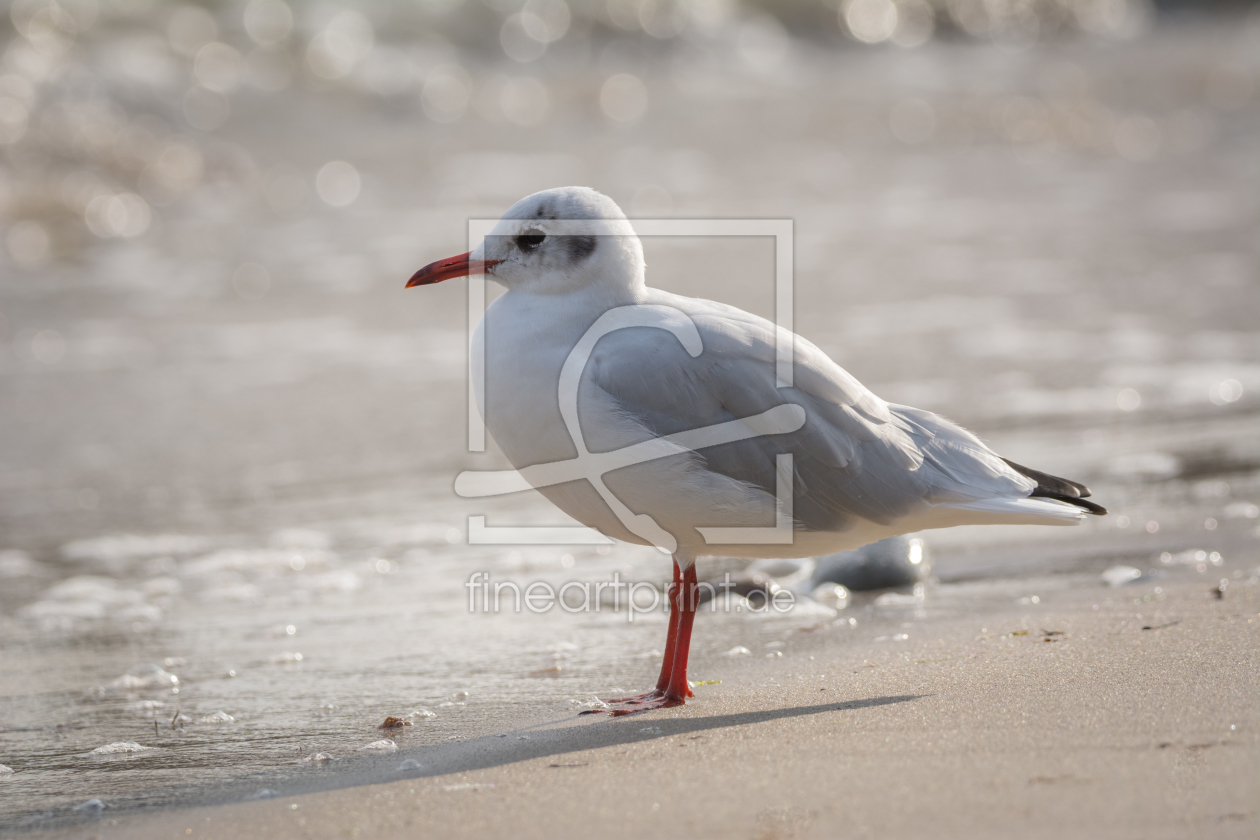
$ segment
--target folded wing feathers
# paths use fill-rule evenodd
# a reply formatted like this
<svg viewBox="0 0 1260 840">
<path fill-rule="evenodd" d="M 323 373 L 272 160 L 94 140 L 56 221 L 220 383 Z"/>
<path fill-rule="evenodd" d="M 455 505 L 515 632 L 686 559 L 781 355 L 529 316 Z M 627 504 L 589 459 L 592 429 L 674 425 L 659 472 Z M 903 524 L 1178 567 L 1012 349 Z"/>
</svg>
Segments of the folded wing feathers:
<svg viewBox="0 0 1260 840">
<path fill-rule="evenodd" d="M 975 500 L 994 496 L 1023 497 L 1033 490 L 1035 483 L 1012 469 L 973 435 L 950 421 L 925 411 L 894 404 L 891 409 L 910 431 L 925 453 L 925 461 L 932 471 L 930 500 L 936 502 Z"/>
<path fill-rule="evenodd" d="M 652 353 L 660 359 L 644 363 L 642 342 L 634 346 L 635 364 L 621 365 L 631 347 L 618 347 L 622 333 L 602 339 L 591 362 L 594 378 L 660 435 L 763 412 L 788 401 L 806 407 L 807 424 L 796 433 L 723 446 L 701 453 L 713 468 L 741 475 L 749 468 L 772 475 L 775 452 L 798 451 L 795 473 L 796 492 L 808 496 L 798 504 L 798 516 L 814 505 L 854 513 L 879 521 L 905 514 L 915 503 L 965 504 L 995 497 L 1023 499 L 1038 485 L 1031 472 L 1003 461 L 971 433 L 929 412 L 884 402 L 804 338 L 794 337 L 794 388 L 778 389 L 773 376 L 775 327 L 772 323 L 724 305 L 704 302 L 689 312 L 702 337 L 704 352 L 690 360 L 673 337 L 658 331 Z"/>
</svg>

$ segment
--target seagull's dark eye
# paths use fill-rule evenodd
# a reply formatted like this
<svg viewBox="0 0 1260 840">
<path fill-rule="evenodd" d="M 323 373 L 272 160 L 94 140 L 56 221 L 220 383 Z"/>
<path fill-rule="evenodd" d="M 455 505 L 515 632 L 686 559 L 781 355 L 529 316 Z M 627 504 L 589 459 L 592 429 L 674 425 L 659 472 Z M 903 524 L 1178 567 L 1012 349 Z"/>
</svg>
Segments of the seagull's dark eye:
<svg viewBox="0 0 1260 840">
<path fill-rule="evenodd" d="M 536 229 L 532 229 L 524 232 L 516 237 L 516 244 L 525 252 L 531 251 L 538 247 L 546 238 L 546 234 Z"/>
</svg>

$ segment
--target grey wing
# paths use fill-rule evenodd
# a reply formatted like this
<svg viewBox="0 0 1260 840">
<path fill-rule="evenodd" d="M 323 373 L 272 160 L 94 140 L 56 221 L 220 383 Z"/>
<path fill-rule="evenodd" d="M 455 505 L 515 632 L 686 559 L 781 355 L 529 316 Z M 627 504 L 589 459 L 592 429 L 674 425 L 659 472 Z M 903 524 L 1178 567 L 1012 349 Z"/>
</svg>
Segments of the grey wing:
<svg viewBox="0 0 1260 840">
<path fill-rule="evenodd" d="M 598 388 L 656 437 L 755 415 L 788 402 L 805 408 L 805 426 L 793 433 L 760 437 L 706 448 L 697 453 L 707 469 L 775 494 L 777 454 L 793 455 L 794 515 L 800 527 L 818 531 L 842 531 L 855 518 L 887 525 L 927 505 L 999 497 L 1025 497 L 1033 486 L 968 432 L 928 412 L 883 402 L 806 340 L 795 336 L 793 387 L 775 388 L 775 325 L 747 313 L 704 301 L 687 300 L 687 312 L 700 333 L 704 350 L 693 358 L 668 331 L 644 327 L 622 330 L 603 337 L 589 360 L 581 388 Z"/>
</svg>

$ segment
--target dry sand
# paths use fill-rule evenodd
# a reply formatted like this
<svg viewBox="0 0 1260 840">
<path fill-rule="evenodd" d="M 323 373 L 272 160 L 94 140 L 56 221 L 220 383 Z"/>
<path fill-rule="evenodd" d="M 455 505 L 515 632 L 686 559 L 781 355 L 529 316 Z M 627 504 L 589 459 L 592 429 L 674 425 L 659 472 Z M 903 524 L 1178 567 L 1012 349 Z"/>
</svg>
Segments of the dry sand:
<svg viewBox="0 0 1260 840">
<path fill-rule="evenodd" d="M 106 838 L 595 837 L 1249 837 L 1260 836 L 1260 596 L 1255 586 L 1234 587 L 1218 601 L 1200 583 L 1166 586 L 1161 600 L 1135 604 L 1128 589 L 1060 592 L 1034 612 L 1012 606 L 981 617 L 916 626 L 916 638 L 841 645 L 834 629 L 796 634 L 787 656 L 733 659 L 720 685 L 700 687 L 691 705 L 613 720 L 595 714 L 411 752 L 425 767 L 408 779 L 256 802 L 109 818 L 38 836 Z"/>
</svg>

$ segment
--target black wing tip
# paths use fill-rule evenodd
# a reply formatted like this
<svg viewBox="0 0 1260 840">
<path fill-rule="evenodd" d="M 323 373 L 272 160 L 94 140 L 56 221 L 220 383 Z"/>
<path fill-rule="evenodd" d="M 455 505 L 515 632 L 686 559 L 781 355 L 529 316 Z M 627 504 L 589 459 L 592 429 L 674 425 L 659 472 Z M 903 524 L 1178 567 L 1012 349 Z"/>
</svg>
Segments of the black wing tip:
<svg viewBox="0 0 1260 840">
<path fill-rule="evenodd" d="M 1092 515 L 1103 516 L 1108 514 L 1107 508 L 1082 498 L 1056 492 L 1040 486 L 1033 490 L 1029 497 L 1047 498 L 1080 507 L 1086 512 Z"/>
<path fill-rule="evenodd" d="M 1016 463 L 1008 459 L 1003 458 L 1004 463 L 1021 474 L 1035 481 L 1041 488 L 1073 498 L 1086 498 L 1092 495 L 1088 487 L 1078 482 L 1045 473 Z"/>
<path fill-rule="evenodd" d="M 1088 488 L 1081 483 L 1044 473 L 1018 464 L 1008 459 L 1002 458 L 1006 464 L 1024 476 L 1037 482 L 1037 487 L 1031 492 L 1030 497 L 1048 498 L 1077 506 L 1090 514 L 1100 516 L 1107 515 L 1108 511 L 1103 506 L 1084 500 L 1091 495 Z"/>
</svg>

